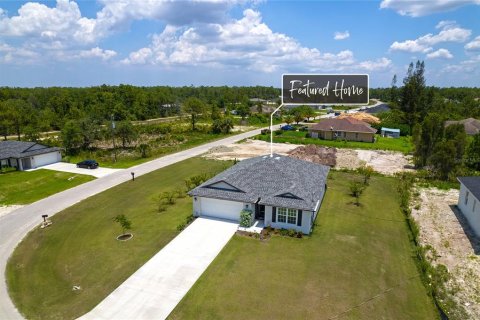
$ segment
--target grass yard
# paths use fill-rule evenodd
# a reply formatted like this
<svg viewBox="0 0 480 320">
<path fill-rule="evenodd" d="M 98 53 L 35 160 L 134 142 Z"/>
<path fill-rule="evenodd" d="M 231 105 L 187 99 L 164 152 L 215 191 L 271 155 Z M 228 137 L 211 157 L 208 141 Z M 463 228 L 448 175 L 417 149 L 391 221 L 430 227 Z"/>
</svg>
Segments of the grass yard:
<svg viewBox="0 0 480 320">
<path fill-rule="evenodd" d="M 159 193 L 185 187 L 184 179 L 202 173 L 216 173 L 225 169 L 231 163 L 196 158 L 192 158 L 139 177 L 133 182 L 129 181 L 87 199 L 59 213 L 52 217 L 53 225 L 47 229 L 34 229 L 17 247 L 7 266 L 6 276 L 10 294 L 16 306 L 27 319 L 73 319 L 89 311 L 109 294 L 178 234 L 177 227 L 187 216 L 191 215 L 192 206 L 190 197 L 177 199 L 176 205 L 168 206 L 166 211 L 158 213 Z M 115 237 L 121 233 L 121 228 L 112 219 L 119 214 L 125 214 L 132 223 L 133 240 L 125 242 L 118 242 Z M 72 291 L 73 285 L 81 286 L 81 291 Z"/>
<path fill-rule="evenodd" d="M 405 137 L 403 136 L 397 139 L 382 137 L 380 135 L 376 135 L 377 141 L 373 143 L 335 140 L 324 140 L 316 138 L 305 138 L 307 132 L 301 131 L 286 131 L 276 137 L 275 133 L 272 141 L 281 143 L 302 144 L 315 144 L 329 147 L 362 149 L 383 150 L 400 151 L 398 152 L 408 153 L 413 151 L 413 146 L 410 140 L 410 137 Z M 270 135 L 257 135 L 255 139 L 261 140 L 269 142 L 270 140 Z"/>
<path fill-rule="evenodd" d="M 24 204 L 28 204 L 62 191 L 92 180 L 96 178 L 91 176 L 71 173 L 61 172 L 43 169 L 32 171 L 10 171 L 0 174 L 0 205 Z"/>
<path fill-rule="evenodd" d="M 357 207 L 351 203 L 353 198 L 348 193 L 351 173 L 331 172 L 328 190 L 316 222 L 317 226 L 311 236 L 300 239 L 276 236 L 264 241 L 235 235 L 172 313 L 170 319 L 438 319 L 437 312 L 421 281 L 413 256 L 413 248 L 409 239 L 406 222 L 400 210 L 394 178 L 374 176 L 361 198 L 361 206 Z"/>
</svg>

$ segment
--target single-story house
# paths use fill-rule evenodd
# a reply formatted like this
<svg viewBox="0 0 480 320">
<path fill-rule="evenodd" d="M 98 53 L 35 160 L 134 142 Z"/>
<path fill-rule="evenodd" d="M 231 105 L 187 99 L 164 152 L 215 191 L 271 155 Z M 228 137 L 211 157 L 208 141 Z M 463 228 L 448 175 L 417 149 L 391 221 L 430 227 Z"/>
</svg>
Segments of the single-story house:
<svg viewBox="0 0 480 320">
<path fill-rule="evenodd" d="M 245 209 L 252 211 L 254 219 L 263 221 L 265 226 L 282 229 L 293 229 L 307 234 L 311 232 L 315 220 L 324 196 L 329 168 L 330 167 L 275 154 L 246 159 L 238 163 L 197 187 L 190 191 L 189 195 L 193 197 L 193 216 L 205 216 L 237 221 L 240 219 L 240 212 Z"/>
<path fill-rule="evenodd" d="M 382 137 L 386 137 L 399 138 L 400 136 L 400 129 L 393 128 L 389 128 L 383 127 L 381 129 L 381 135 Z"/>
<path fill-rule="evenodd" d="M 463 120 L 455 121 L 446 121 L 445 123 L 445 127 L 448 127 L 449 125 L 456 124 L 461 124 L 464 126 L 466 134 L 469 135 L 475 135 L 480 133 L 480 120 L 478 120 L 474 118 L 468 118 Z"/>
<path fill-rule="evenodd" d="M 345 118 L 332 118 L 323 120 L 309 128 L 309 133 L 312 138 L 318 138 L 326 140 L 346 140 L 350 141 L 375 142 L 375 134 L 377 130 L 367 123 L 351 117 L 347 117 Z"/>
<path fill-rule="evenodd" d="M 458 207 L 466 218 L 468 220 L 469 224 L 476 234 L 478 236 L 480 236 L 480 177 L 461 177 L 457 178 L 460 183 L 460 190 L 458 202 Z"/>
<path fill-rule="evenodd" d="M 18 170 L 23 170 L 32 169 L 49 164 L 55 163 L 61 161 L 61 155 L 60 148 L 46 146 L 35 142 L 13 141 L 0 141 L 0 168 L 5 167 L 14 167 Z"/>
</svg>

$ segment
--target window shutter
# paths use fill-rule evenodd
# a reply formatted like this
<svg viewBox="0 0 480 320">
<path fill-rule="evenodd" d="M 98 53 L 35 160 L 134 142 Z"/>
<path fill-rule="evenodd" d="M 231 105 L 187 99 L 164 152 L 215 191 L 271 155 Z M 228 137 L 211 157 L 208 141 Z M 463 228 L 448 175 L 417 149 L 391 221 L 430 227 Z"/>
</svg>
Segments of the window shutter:
<svg viewBox="0 0 480 320">
<path fill-rule="evenodd" d="M 276 222 L 276 207 L 272 207 L 272 222 Z"/>
<path fill-rule="evenodd" d="M 301 226 L 302 224 L 302 210 L 298 210 L 297 219 L 297 226 Z"/>
</svg>

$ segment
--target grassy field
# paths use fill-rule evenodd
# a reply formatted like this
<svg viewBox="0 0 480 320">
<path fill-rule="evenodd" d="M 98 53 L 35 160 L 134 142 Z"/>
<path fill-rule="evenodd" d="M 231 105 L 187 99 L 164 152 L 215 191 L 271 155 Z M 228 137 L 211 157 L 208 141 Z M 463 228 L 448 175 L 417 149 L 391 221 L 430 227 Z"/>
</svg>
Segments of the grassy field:
<svg viewBox="0 0 480 320">
<path fill-rule="evenodd" d="M 275 133 L 273 138 L 274 142 L 297 144 L 312 144 L 321 145 L 329 147 L 344 148 L 366 149 L 383 150 L 400 151 L 398 152 L 408 153 L 413 150 L 413 146 L 410 140 L 410 137 L 401 137 L 397 139 L 387 138 L 376 135 L 377 141 L 373 143 L 365 142 L 359 142 L 335 140 L 325 140 L 314 138 L 305 138 L 307 132 L 301 131 L 286 131 L 276 137 Z M 255 139 L 266 141 L 270 142 L 270 135 L 256 135 Z"/>
<path fill-rule="evenodd" d="M 394 178 L 372 177 L 370 184 L 362 196 L 360 208 L 352 204 L 352 197 L 348 195 L 348 182 L 353 176 L 347 173 L 332 172 L 328 190 L 316 222 L 317 226 L 311 236 L 301 239 L 275 236 L 265 241 L 235 235 L 172 313 L 170 319 L 438 319 L 436 310 L 421 281 L 414 260 L 405 220 L 399 208 Z"/>
<path fill-rule="evenodd" d="M 10 171 L 0 174 L 0 205 L 23 204 L 31 203 L 59 192 L 65 190 L 94 179 L 94 177 L 84 175 L 41 169 L 33 171 Z"/>
<path fill-rule="evenodd" d="M 20 243 L 9 261 L 6 272 L 8 288 L 14 303 L 27 319 L 73 319 L 89 311 L 178 234 L 177 227 L 192 211 L 191 199 L 187 197 L 178 199 L 176 204 L 167 208 L 164 212 L 158 213 L 158 197 L 161 192 L 178 188 L 185 188 L 184 179 L 200 173 L 214 173 L 222 170 L 231 163 L 193 158 L 136 178 L 134 182 L 129 181 L 85 200 L 52 217 L 53 225 L 47 229 L 35 229 Z M 118 242 L 115 237 L 121 233 L 121 228 L 112 219 L 119 214 L 125 214 L 132 223 L 133 240 L 125 242 Z M 73 285 L 81 286 L 81 291 L 72 291 Z"/>
</svg>

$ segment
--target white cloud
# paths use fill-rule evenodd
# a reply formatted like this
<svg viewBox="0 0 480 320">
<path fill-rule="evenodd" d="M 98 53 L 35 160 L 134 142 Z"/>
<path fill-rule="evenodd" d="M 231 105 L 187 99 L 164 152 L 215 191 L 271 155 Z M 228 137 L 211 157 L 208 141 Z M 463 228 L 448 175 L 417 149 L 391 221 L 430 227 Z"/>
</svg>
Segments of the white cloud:
<svg viewBox="0 0 480 320">
<path fill-rule="evenodd" d="M 426 58 L 431 59 L 439 58 L 444 59 L 452 59 L 453 57 L 453 56 L 449 51 L 449 50 L 441 48 L 436 51 L 429 53 L 426 56 Z"/>
<path fill-rule="evenodd" d="M 346 39 L 350 37 L 349 31 L 347 30 L 348 31 L 340 32 L 335 32 L 334 35 L 334 40 L 342 40 Z"/>
<path fill-rule="evenodd" d="M 359 69 L 367 71 L 372 71 L 385 70 L 390 68 L 393 66 L 391 60 L 384 57 L 373 61 L 368 61 L 360 62 L 359 65 Z"/>
<path fill-rule="evenodd" d="M 96 47 L 89 50 L 83 50 L 76 56 L 79 58 L 99 58 L 105 61 L 110 59 L 117 55 L 116 51 L 110 50 L 105 50 L 98 47 Z"/>
<path fill-rule="evenodd" d="M 456 73 L 473 73 L 477 74 L 480 73 L 480 55 L 479 55 L 471 57 L 467 60 L 464 60 L 459 63 L 455 64 L 451 64 L 444 67 L 440 72 L 441 73 L 455 74 Z"/>
<path fill-rule="evenodd" d="M 430 33 L 418 38 L 414 40 L 408 40 L 401 42 L 396 41 L 390 46 L 390 50 L 395 51 L 417 52 L 421 52 L 425 53 L 429 52 L 433 50 L 432 46 L 440 43 L 449 42 L 457 42 L 459 43 L 467 41 L 471 34 L 471 30 L 462 28 L 456 25 L 455 22 L 449 21 L 441 21 L 436 27 L 442 29 L 439 33 L 434 35 Z"/>
<path fill-rule="evenodd" d="M 159 64 L 170 66 L 179 65 L 216 67 L 221 66 L 266 72 L 270 72 L 294 68 L 311 71 L 330 71 L 361 69 L 382 69 L 391 65 L 384 60 L 357 63 L 351 51 L 346 50 L 335 53 L 324 53 L 315 48 L 302 47 L 296 40 L 282 33 L 275 33 L 263 22 L 260 13 L 251 9 L 247 9 L 243 12 L 243 17 L 237 20 L 231 20 L 223 24 L 217 23 L 207 23 L 186 27 L 167 25 L 163 32 L 152 37 L 152 42 L 149 46 L 131 53 L 124 63 L 136 64 L 140 63 Z"/>
<path fill-rule="evenodd" d="M 480 36 L 478 36 L 470 42 L 466 44 L 464 48 L 467 50 L 475 51 L 480 50 Z"/>
<path fill-rule="evenodd" d="M 380 9 L 391 9 L 396 11 L 401 15 L 405 15 L 413 17 L 418 17 L 441 12 L 450 11 L 454 10 L 465 5 L 471 4 L 478 5 L 480 4 L 480 0 L 439 0 L 435 1 L 417 0 L 383 0 L 380 5 Z"/>
<path fill-rule="evenodd" d="M 434 27 L 437 29 L 443 29 L 452 27 L 456 27 L 457 25 L 456 21 L 452 20 L 442 20 Z"/>
</svg>

